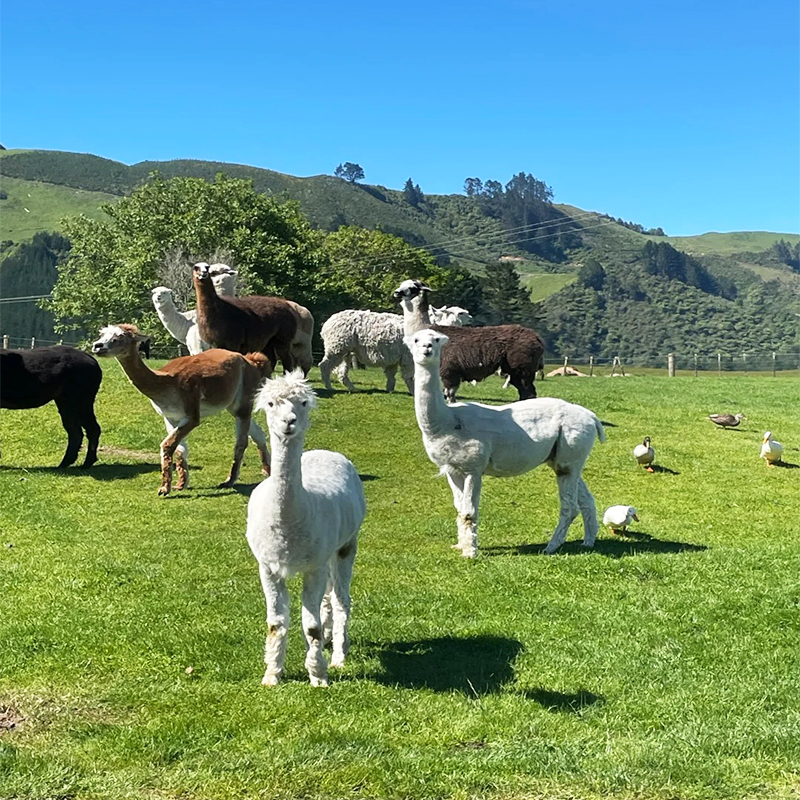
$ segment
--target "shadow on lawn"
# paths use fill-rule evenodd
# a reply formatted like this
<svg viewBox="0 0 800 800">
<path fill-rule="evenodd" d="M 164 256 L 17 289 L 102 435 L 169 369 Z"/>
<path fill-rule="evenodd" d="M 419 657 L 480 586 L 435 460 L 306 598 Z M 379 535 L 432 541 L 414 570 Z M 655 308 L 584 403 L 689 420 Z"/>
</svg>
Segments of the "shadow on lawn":
<svg viewBox="0 0 800 800">
<path fill-rule="evenodd" d="M 56 466 L 44 467 L 28 467 L 5 465 L 0 465 L 0 471 L 40 474 L 51 474 L 67 476 L 87 476 L 100 481 L 108 481 L 133 478 L 141 474 L 160 471 L 160 466 L 156 464 L 141 463 L 129 464 L 105 464 L 97 462 L 90 468 L 72 467 L 60 468 Z"/>
<path fill-rule="evenodd" d="M 550 712 L 560 712 L 579 713 L 589 706 L 602 704 L 606 701 L 604 697 L 584 689 L 580 689 L 573 693 L 564 693 L 541 688 L 525 690 L 521 692 L 523 696 L 538 703 Z"/>
<path fill-rule="evenodd" d="M 609 538 L 597 538 L 594 548 L 583 547 L 580 540 L 567 542 L 558 551 L 558 555 L 584 555 L 594 553 L 612 558 L 618 558 L 642 553 L 675 554 L 686 552 L 698 552 L 706 550 L 708 546 L 658 539 L 646 533 L 628 530 L 626 534 Z M 536 544 L 528 544 L 482 548 L 481 552 L 486 556 L 517 555 L 541 555 L 547 542 Z"/>
<path fill-rule="evenodd" d="M 485 635 L 465 638 L 447 637 L 389 643 L 377 646 L 377 654 L 384 672 L 376 678 L 378 682 L 386 685 L 417 689 L 424 688 L 439 692 L 458 691 L 473 697 L 498 692 L 514 680 L 513 663 L 523 647 L 519 641 L 505 637 Z"/>
</svg>

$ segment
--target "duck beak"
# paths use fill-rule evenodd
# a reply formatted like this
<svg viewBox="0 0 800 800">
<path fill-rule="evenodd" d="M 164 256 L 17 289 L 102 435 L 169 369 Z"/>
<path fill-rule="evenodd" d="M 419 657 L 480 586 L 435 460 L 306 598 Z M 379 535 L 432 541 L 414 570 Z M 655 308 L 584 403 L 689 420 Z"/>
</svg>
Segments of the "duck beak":
<svg viewBox="0 0 800 800">
<path fill-rule="evenodd" d="M 633 518 L 634 521 L 638 522 L 639 520 L 638 515 L 634 514 L 632 518 Z"/>
</svg>

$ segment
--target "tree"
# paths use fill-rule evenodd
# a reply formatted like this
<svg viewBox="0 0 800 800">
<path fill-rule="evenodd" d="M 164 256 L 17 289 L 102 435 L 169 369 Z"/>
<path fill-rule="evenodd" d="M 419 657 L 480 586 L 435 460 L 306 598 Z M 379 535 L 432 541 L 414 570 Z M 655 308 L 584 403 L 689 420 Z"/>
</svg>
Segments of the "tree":
<svg viewBox="0 0 800 800">
<path fill-rule="evenodd" d="M 480 178 L 471 177 L 466 179 L 465 178 L 464 189 L 466 194 L 470 197 L 480 196 L 483 192 L 483 184 Z"/>
<path fill-rule="evenodd" d="M 347 181 L 353 183 L 364 179 L 365 175 L 363 168 L 358 164 L 350 162 L 344 162 L 343 164 L 339 164 L 336 169 L 334 175 Z"/>
<path fill-rule="evenodd" d="M 517 323 L 530 326 L 536 326 L 538 322 L 536 310 L 528 292 L 521 284 L 519 275 L 511 263 L 503 260 L 486 266 L 486 279 L 484 289 L 486 301 L 491 310 L 495 322 L 504 324 Z"/>
<path fill-rule="evenodd" d="M 320 255 L 320 234 L 315 233 L 295 202 L 281 202 L 255 192 L 250 181 L 227 178 L 220 173 L 212 183 L 198 178 L 176 178 L 165 180 L 155 173 L 145 184 L 113 205 L 102 206 L 106 219 L 99 221 L 81 217 L 66 220 L 65 229 L 73 246 L 68 261 L 60 266 L 51 305 L 60 332 L 83 327 L 92 331 L 111 322 L 133 322 L 161 338 L 167 339 L 151 305 L 150 289 L 159 283 L 159 274 L 166 260 L 182 253 L 188 271 L 192 261 L 212 259 L 214 253 L 225 251 L 233 255 L 246 289 L 254 293 L 284 295 L 313 308 L 316 297 L 314 277 Z"/>
<path fill-rule="evenodd" d="M 418 185 L 414 185 L 410 177 L 404 186 L 403 197 L 406 202 L 414 207 L 418 207 L 420 203 L 425 199 Z"/>
<path fill-rule="evenodd" d="M 594 289 L 598 291 L 602 290 L 605 279 L 605 271 L 600 263 L 597 259 L 591 258 L 579 269 L 577 276 L 577 282 L 585 287 Z"/>
</svg>

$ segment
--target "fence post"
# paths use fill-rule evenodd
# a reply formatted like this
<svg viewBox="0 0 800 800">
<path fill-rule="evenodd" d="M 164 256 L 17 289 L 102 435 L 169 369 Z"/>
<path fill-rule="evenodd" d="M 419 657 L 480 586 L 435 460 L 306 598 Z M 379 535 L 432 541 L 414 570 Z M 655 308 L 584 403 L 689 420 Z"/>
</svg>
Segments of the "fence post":
<svg viewBox="0 0 800 800">
<path fill-rule="evenodd" d="M 776 377 L 776 354 L 773 350 L 772 355 L 772 377 Z"/>
<path fill-rule="evenodd" d="M 745 376 L 747 375 L 747 371 L 746 354 L 744 351 L 742 354 L 743 364 L 743 368 Z"/>
<path fill-rule="evenodd" d="M 675 353 L 668 353 L 668 377 L 675 377 Z"/>
<path fill-rule="evenodd" d="M 718 375 L 721 376 L 721 353 L 718 352 L 717 361 L 718 359 Z"/>
<path fill-rule="evenodd" d="M 30 349 L 34 349 L 35 347 L 35 337 L 33 337 L 31 338 Z"/>
<path fill-rule="evenodd" d="M 590 368 L 589 377 L 593 376 L 594 358 L 593 354 L 589 359 L 589 370 Z"/>
<path fill-rule="evenodd" d="M 569 358 L 570 357 L 566 356 L 564 358 L 564 362 L 563 366 L 564 372 L 566 375 L 568 364 Z"/>
<path fill-rule="evenodd" d="M 9 343 L 9 336 L 10 335 L 7 334 L 3 335 L 3 343 L 2 345 L 4 349 L 8 349 Z"/>
<path fill-rule="evenodd" d="M 694 352 L 694 377 L 696 378 L 698 375 L 698 354 Z"/>
</svg>

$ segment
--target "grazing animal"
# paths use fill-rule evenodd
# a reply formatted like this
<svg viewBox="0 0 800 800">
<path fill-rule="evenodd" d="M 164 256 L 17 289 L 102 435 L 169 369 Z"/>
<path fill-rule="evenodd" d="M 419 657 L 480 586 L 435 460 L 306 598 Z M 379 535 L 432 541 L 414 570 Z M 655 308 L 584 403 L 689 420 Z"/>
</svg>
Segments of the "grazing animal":
<svg viewBox="0 0 800 800">
<path fill-rule="evenodd" d="M 94 402 L 102 380 L 102 371 L 97 361 L 89 354 L 68 346 L 60 345 L 28 350 L 0 349 L 0 408 L 13 409 L 27 409 L 40 407 L 51 401 L 55 402 L 68 438 L 67 448 L 58 468 L 68 467 L 76 461 L 85 431 L 87 442 L 86 456 L 81 466 L 89 469 L 97 460 L 97 451 L 101 430 L 94 413 Z"/>
<path fill-rule="evenodd" d="M 297 317 L 285 299 L 275 297 L 253 296 L 241 298 L 219 296 L 213 286 L 209 265 L 205 262 L 199 262 L 193 266 L 193 281 L 197 300 L 196 315 L 199 333 L 202 339 L 214 347 L 221 348 L 244 354 L 262 351 L 269 359 L 274 370 L 279 358 L 286 370 L 293 370 L 296 362 L 291 346 L 297 330 Z"/>
<path fill-rule="evenodd" d="M 319 365 L 323 383 L 328 390 L 332 389 L 330 378 L 331 372 L 335 370 L 338 377 L 352 393 L 356 389 L 349 376 L 352 354 L 363 365 L 381 367 L 386 377 L 386 391 L 390 393 L 395 390 L 395 378 L 398 367 L 410 394 L 413 394 L 413 363 L 409 352 L 403 342 L 403 318 L 396 314 L 384 313 L 361 310 L 344 310 L 333 315 L 325 322 L 320 331 L 324 346 L 325 354 Z"/>
<path fill-rule="evenodd" d="M 633 450 L 633 455 L 639 465 L 643 466 L 647 472 L 654 472 L 652 465 L 655 458 L 655 451 L 651 445 L 651 440 L 649 436 L 645 436 L 642 444 L 636 446 Z"/>
<path fill-rule="evenodd" d="M 461 327 L 472 323 L 473 318 L 469 311 L 461 307 L 455 306 L 444 306 L 438 309 L 430 305 L 429 314 L 432 324 L 436 325 Z"/>
<path fill-rule="evenodd" d="M 609 527 L 613 532 L 622 531 L 626 531 L 632 521 L 639 521 L 636 508 L 631 506 L 617 505 L 607 508 L 603 517 L 603 525 Z"/>
<path fill-rule="evenodd" d="M 454 546 L 466 557 L 475 557 L 478 547 L 477 536 L 479 504 L 483 474 L 506 477 L 523 474 L 545 463 L 555 472 L 560 501 L 559 522 L 544 552 L 553 554 L 564 542 L 570 525 L 580 511 L 584 527 L 583 546 L 592 547 L 599 528 L 594 499 L 582 477 L 582 471 L 596 439 L 606 440 L 602 424 L 594 413 L 585 408 L 554 398 L 531 399 L 500 406 L 491 406 L 475 403 L 446 403 L 441 390 L 440 367 L 442 349 L 448 342 L 448 336 L 436 330 L 422 330 L 405 337 L 415 363 L 415 412 L 427 454 L 446 476 L 451 488 L 457 513 L 458 543 Z"/>
<path fill-rule="evenodd" d="M 417 280 L 406 280 L 394 291 L 394 296 L 403 308 L 405 335 L 424 329 L 433 329 L 449 336 L 450 346 L 443 351 L 441 362 L 441 377 L 447 399 L 452 402 L 462 381 L 480 381 L 500 370 L 510 376 L 510 382 L 518 391 L 520 400 L 537 397 L 533 379 L 543 362 L 544 343 L 537 333 L 520 325 L 507 325 L 480 327 L 456 327 L 445 330 L 430 323 L 428 294 L 429 288 Z"/>
<path fill-rule="evenodd" d="M 764 435 L 761 448 L 760 457 L 765 459 L 768 466 L 773 466 L 782 462 L 782 457 L 784 449 L 782 444 L 772 439 L 772 435 L 770 431 L 766 431 Z"/>
<path fill-rule="evenodd" d="M 253 491 L 248 505 L 247 540 L 257 561 L 266 601 L 269 632 L 266 640 L 264 685 L 277 685 L 284 667 L 289 619 L 289 602 L 286 580 L 293 573 L 303 573 L 302 608 L 302 625 L 307 644 L 306 665 L 312 686 L 328 686 L 327 666 L 321 649 L 327 640 L 332 640 L 331 667 L 342 667 L 349 647 L 347 627 L 350 613 L 350 585 L 357 546 L 357 538 L 366 510 L 362 482 L 354 465 L 342 454 L 325 450 L 302 451 L 310 412 L 316 404 L 314 392 L 299 370 L 265 382 L 256 400 L 256 408 L 266 412 L 272 450 L 272 474 Z"/>
<path fill-rule="evenodd" d="M 724 428 L 730 428 L 737 427 L 741 421 L 746 421 L 746 416 L 740 412 L 735 415 L 727 414 L 714 414 L 707 416 L 711 421 L 717 425 Z"/>
<path fill-rule="evenodd" d="M 101 329 L 99 338 L 92 346 L 92 352 L 100 356 L 116 358 L 133 385 L 150 400 L 154 408 L 164 419 L 168 434 L 161 444 L 161 485 L 157 494 L 168 495 L 172 487 L 172 460 L 177 449 L 179 456 L 176 463 L 177 481 L 174 489 L 186 489 L 189 480 L 188 453 L 185 438 L 200 424 L 201 419 L 227 409 L 236 419 L 236 437 L 233 462 L 228 476 L 219 488 L 232 487 L 238 477 L 249 434 L 257 444 L 261 457 L 263 474 L 269 474 L 269 455 L 265 434 L 252 418 L 253 399 L 261 380 L 272 372 L 268 360 L 260 353 L 240 354 L 216 348 L 193 356 L 176 358 L 157 370 L 152 370 L 142 361 L 137 344 L 145 338 L 134 325 L 122 324 Z"/>
</svg>

